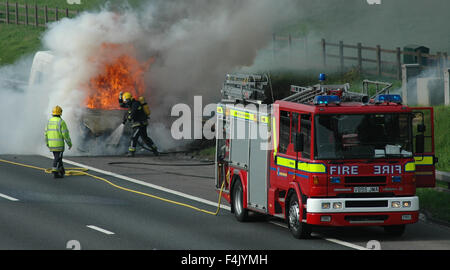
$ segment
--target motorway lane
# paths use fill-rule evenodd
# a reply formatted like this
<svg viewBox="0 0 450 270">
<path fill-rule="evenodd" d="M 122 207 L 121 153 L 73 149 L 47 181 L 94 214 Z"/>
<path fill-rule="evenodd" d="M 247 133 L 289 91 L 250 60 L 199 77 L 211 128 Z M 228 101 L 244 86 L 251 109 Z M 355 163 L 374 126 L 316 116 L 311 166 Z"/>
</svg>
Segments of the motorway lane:
<svg viewBox="0 0 450 270">
<path fill-rule="evenodd" d="M 66 249 L 66 245 L 69 240 L 78 240 L 82 249 L 174 249 L 178 250 L 215 249 L 235 250 L 246 249 L 270 250 L 283 249 L 333 250 L 349 248 L 317 238 L 299 241 L 293 238 L 286 229 L 261 220 L 245 223 L 238 223 L 229 211 L 221 210 L 218 216 L 213 216 L 187 208 L 117 189 L 103 182 L 87 176 L 70 176 L 56 181 L 52 176 L 36 170 L 8 164 L 0 163 L 0 193 L 19 200 L 15 202 L 0 196 L 0 249 Z M 108 176 L 106 178 L 121 186 L 165 197 L 214 211 L 214 207 L 116 178 Z M 49 167 L 51 162 L 48 158 L 37 156 L 0 156 L 0 158 L 42 167 Z M 115 234 L 109 234 L 86 227 L 92 225 Z"/>
<path fill-rule="evenodd" d="M 198 163 L 198 161 L 186 159 L 186 157 L 162 156 L 158 157 L 148 156 L 139 156 L 135 158 L 129 158 L 116 156 L 114 157 L 70 157 L 69 159 L 83 164 L 87 164 L 94 167 L 139 179 L 149 183 L 172 189 L 212 201 L 217 201 L 217 195 L 215 191 L 214 178 L 214 166 L 190 167 L 164 166 L 156 166 L 141 164 L 116 164 L 112 165 L 107 163 L 113 162 L 158 163 L 167 164 L 185 162 L 194 162 Z M 399 237 L 393 237 L 385 234 L 381 227 L 362 227 L 340 228 L 316 228 L 314 231 L 321 235 L 319 236 L 333 241 L 337 240 L 342 244 L 356 245 L 358 247 L 366 247 L 367 243 L 372 240 L 379 241 L 382 249 L 397 250 L 415 250 L 419 249 L 434 250 L 450 250 L 450 228 L 436 224 L 421 221 L 415 224 L 408 225 L 403 236 Z M 200 174 L 201 178 L 195 177 Z M 277 220 L 276 224 L 281 223 Z M 289 233 L 286 228 L 287 235 Z M 206 175 L 209 179 L 205 178 Z"/>
</svg>

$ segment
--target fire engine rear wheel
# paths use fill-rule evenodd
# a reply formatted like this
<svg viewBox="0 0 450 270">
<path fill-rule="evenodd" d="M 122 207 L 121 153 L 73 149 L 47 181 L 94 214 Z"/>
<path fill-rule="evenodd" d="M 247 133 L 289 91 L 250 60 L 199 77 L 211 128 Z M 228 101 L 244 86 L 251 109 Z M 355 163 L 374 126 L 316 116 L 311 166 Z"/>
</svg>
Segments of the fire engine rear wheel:
<svg viewBox="0 0 450 270">
<path fill-rule="evenodd" d="M 292 195 L 289 201 L 288 216 L 288 226 L 292 234 L 295 238 L 302 239 L 310 237 L 311 233 L 311 226 L 301 221 L 303 219 L 300 205 L 297 197 L 294 193 L 294 195 Z"/>
<path fill-rule="evenodd" d="M 243 190 L 242 185 L 239 179 L 238 179 L 234 185 L 232 196 L 232 204 L 234 211 L 235 216 L 237 220 L 242 222 L 247 220 L 248 218 L 248 210 L 244 208 L 243 201 Z"/>
</svg>

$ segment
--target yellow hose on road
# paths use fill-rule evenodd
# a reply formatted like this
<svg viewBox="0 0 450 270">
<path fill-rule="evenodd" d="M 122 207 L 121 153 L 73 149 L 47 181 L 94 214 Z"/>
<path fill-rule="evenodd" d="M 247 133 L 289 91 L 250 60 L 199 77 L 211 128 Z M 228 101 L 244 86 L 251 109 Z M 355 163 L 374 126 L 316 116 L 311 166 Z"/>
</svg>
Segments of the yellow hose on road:
<svg viewBox="0 0 450 270">
<path fill-rule="evenodd" d="M 203 209 L 184 203 L 179 202 L 161 197 L 147 193 L 131 189 L 117 185 L 106 179 L 92 174 L 88 173 L 88 169 L 84 168 L 67 168 L 65 175 L 68 176 L 76 176 L 85 175 L 102 181 L 118 189 L 133 193 L 160 200 L 169 203 L 177 205 L 186 207 L 197 211 L 216 216 L 218 215 L 220 209 L 220 205 L 222 196 L 222 192 L 224 187 L 225 181 L 223 181 L 222 185 L 220 190 L 218 203 L 216 211 L 214 212 Z M 42 168 L 35 166 L 6 160 L 0 159 L 0 162 L 6 163 L 14 165 L 19 166 L 30 168 L 42 171 L 46 173 L 51 174 L 53 169 Z"/>
</svg>

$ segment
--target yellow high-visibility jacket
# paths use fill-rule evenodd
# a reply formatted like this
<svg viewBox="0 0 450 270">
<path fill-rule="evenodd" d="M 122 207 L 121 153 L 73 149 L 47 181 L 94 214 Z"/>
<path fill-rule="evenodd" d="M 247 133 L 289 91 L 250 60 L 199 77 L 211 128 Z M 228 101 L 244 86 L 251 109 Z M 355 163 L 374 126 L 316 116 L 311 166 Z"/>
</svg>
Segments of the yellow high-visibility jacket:
<svg viewBox="0 0 450 270">
<path fill-rule="evenodd" d="M 53 116 L 49 121 L 45 129 L 45 138 L 47 146 L 51 152 L 60 152 L 64 151 L 65 141 L 69 147 L 73 147 L 67 126 L 64 120 L 57 116 Z"/>
</svg>

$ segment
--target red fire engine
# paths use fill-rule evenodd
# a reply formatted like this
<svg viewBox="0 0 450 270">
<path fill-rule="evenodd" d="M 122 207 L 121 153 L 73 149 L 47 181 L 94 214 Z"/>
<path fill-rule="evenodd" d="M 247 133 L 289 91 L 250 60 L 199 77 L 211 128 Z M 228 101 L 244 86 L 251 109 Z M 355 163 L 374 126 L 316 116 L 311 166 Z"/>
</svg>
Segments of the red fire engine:
<svg viewBox="0 0 450 270">
<path fill-rule="evenodd" d="M 434 165 L 437 160 L 434 155 L 433 109 L 403 106 L 401 96 L 389 94 L 388 87 L 371 97 L 364 93 L 349 92 L 349 85 L 328 85 L 320 84 L 309 87 L 291 86 L 292 96 L 264 105 L 264 90 L 269 83 L 267 75 L 227 75 L 222 92 L 224 98 L 217 107 L 216 140 L 216 186 L 218 190 L 223 186 L 223 197 L 230 202 L 232 211 L 239 221 L 246 221 L 249 210 L 285 219 L 293 235 L 297 238 L 304 238 L 310 235 L 313 225 L 326 226 L 383 226 L 387 234 L 402 235 L 405 225 L 418 222 L 419 202 L 415 187 L 435 187 Z"/>
</svg>

